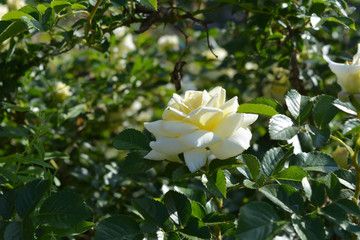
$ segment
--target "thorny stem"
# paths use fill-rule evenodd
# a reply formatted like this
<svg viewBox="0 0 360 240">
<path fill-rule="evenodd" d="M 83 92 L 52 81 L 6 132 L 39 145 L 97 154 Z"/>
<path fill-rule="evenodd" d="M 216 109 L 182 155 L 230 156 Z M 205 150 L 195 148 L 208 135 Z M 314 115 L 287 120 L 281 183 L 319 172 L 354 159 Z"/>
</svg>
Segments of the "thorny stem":
<svg viewBox="0 0 360 240">
<path fill-rule="evenodd" d="M 223 200 L 222 198 L 218 199 L 217 196 L 213 195 L 213 199 L 215 202 L 219 213 L 222 214 L 222 200 Z M 216 225 L 214 228 L 214 233 L 217 239 L 217 240 L 221 240 L 222 238 L 221 233 L 221 229 L 220 225 Z"/>
</svg>

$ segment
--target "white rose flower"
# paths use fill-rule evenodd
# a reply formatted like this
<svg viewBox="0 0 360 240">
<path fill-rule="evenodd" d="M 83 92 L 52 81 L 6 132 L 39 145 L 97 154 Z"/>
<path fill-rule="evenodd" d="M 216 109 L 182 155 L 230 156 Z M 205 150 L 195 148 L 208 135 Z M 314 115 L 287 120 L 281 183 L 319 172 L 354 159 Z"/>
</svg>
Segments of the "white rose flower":
<svg viewBox="0 0 360 240">
<path fill-rule="evenodd" d="M 163 114 L 162 119 L 154 122 L 149 122 L 145 123 L 145 128 L 155 135 L 156 140 L 150 143 L 152 150 L 144 157 L 153 160 L 161 160 L 180 161 L 178 155 L 183 152 L 186 165 L 192 173 L 206 165 L 206 162 L 211 160 L 213 155 L 219 159 L 226 159 L 237 155 L 249 148 L 252 135 L 248 127 L 256 120 L 258 116 L 254 114 L 247 114 L 237 113 L 238 105 L 237 96 L 225 102 L 226 94 L 225 88 L 217 87 L 209 92 L 205 91 L 186 91 L 184 97 L 174 94 Z"/>
<path fill-rule="evenodd" d="M 332 72 L 336 74 L 337 78 L 337 83 L 341 86 L 342 90 L 346 92 L 351 94 L 355 94 L 360 93 L 360 44 L 358 44 L 358 49 L 357 53 L 353 56 L 353 61 L 349 63 L 350 62 L 346 62 L 345 64 L 336 63 L 332 61 L 331 61 L 329 57 L 325 55 L 324 58 L 329 64 L 329 66 Z"/>
<path fill-rule="evenodd" d="M 72 92 L 70 90 L 70 86 L 67 85 L 62 82 L 57 82 L 55 87 L 55 91 L 56 97 L 63 101 L 68 97 L 72 95 Z"/>
<path fill-rule="evenodd" d="M 163 35 L 165 36 L 161 36 L 158 40 L 158 45 L 159 49 L 161 52 L 165 52 L 171 50 L 178 51 L 179 49 L 179 39 L 177 35 Z"/>
</svg>

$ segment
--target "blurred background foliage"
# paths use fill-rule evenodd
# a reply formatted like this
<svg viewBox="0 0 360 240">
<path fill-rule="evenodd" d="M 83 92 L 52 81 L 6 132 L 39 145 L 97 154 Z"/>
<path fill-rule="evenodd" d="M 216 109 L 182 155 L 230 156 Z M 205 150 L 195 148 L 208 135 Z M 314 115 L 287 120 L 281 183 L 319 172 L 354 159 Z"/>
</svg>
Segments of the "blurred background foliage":
<svg viewBox="0 0 360 240">
<path fill-rule="evenodd" d="M 53 22 L 46 22 L 46 11 L 50 1 L 27 1 L 22 3 L 18 1 L 2 2 L 0 12 L 13 11 L 26 5 L 36 7 L 42 16 L 42 28 L 37 29 L 28 25 L 20 32 L 5 37 L 8 25 L 0 24 L 0 80 L 0 194 L 4 195 L 12 189 L 19 189 L 26 183 L 36 179 L 51 179 L 51 189 L 69 190 L 82 196 L 92 213 L 91 221 L 96 222 L 115 213 L 134 214 L 131 200 L 143 196 L 158 197 L 171 186 L 185 187 L 202 184 L 196 179 L 185 182 L 171 177 L 171 165 L 150 161 L 136 162 L 138 152 L 130 155 L 112 148 L 112 140 L 118 133 L 127 128 L 143 129 L 143 122 L 158 120 L 176 88 L 175 82 L 181 81 L 180 94 L 189 89 L 198 90 L 209 89 L 219 85 L 227 89 L 228 99 L 238 95 L 240 104 L 259 97 L 272 97 L 284 105 L 284 96 L 289 89 L 294 88 L 303 95 L 314 96 L 325 93 L 336 97 L 340 89 L 322 56 L 325 50 L 334 59 L 342 62 L 349 60 L 355 52 L 360 36 L 358 31 L 359 1 L 328 0 L 270 0 L 158 1 L 156 8 L 152 1 L 125 1 L 121 0 L 101 1 L 95 13 L 96 2 L 75 0 L 58 9 L 52 5 L 56 13 Z M 246 152 L 261 158 L 270 147 L 278 146 L 278 142 L 270 140 L 267 130 L 268 118 L 260 118 L 252 127 L 254 145 Z M 259 198 L 259 193 L 251 188 L 229 192 L 229 201 L 224 202 L 225 211 L 236 214 L 240 207 L 250 200 Z M 95 232 L 90 230 L 75 237 L 63 234 L 70 239 L 91 239 Z M 12 21 L 15 17 L 1 13 L 3 20 Z M 0 226 L 0 237 L 4 235 L 6 225 L 3 221 Z M 330 145 L 325 151 L 332 152 L 337 145 Z M 86 20 L 95 11 L 91 24 Z M 339 128 L 335 121 L 332 127 Z"/>
</svg>

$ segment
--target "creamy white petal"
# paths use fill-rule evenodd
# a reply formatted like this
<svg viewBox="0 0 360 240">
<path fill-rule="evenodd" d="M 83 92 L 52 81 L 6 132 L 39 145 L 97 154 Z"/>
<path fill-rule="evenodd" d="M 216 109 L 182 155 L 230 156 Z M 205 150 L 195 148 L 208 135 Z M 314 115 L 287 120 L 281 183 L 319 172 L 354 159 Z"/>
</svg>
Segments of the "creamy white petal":
<svg viewBox="0 0 360 240">
<path fill-rule="evenodd" d="M 210 130 L 217 124 L 223 115 L 223 113 L 221 109 L 215 108 L 206 107 L 202 107 L 195 110 L 188 114 L 188 120 L 200 127 L 200 128 Z"/>
<path fill-rule="evenodd" d="M 163 127 L 162 126 L 162 120 L 156 120 L 158 121 L 150 122 L 145 122 L 144 125 L 147 130 L 152 133 L 157 137 L 165 136 L 167 135 L 164 131 Z"/>
<path fill-rule="evenodd" d="M 210 149 L 215 156 L 219 159 L 225 159 L 236 156 L 241 153 L 248 148 L 249 148 L 252 135 L 249 129 L 239 128 L 235 134 L 226 138 L 222 138 L 224 140 L 214 145 L 210 146 Z"/>
<path fill-rule="evenodd" d="M 159 152 L 155 150 L 151 150 L 148 154 L 144 156 L 145 159 L 154 160 L 165 160 L 167 157 L 167 155 L 163 153 Z"/>
<path fill-rule="evenodd" d="M 194 110 L 201 106 L 203 97 L 203 92 L 199 91 L 186 91 L 185 93 L 184 100 L 191 110 Z"/>
<path fill-rule="evenodd" d="M 175 137 L 190 133 L 194 131 L 199 128 L 199 127 L 193 124 L 186 122 L 178 120 L 174 120 L 176 121 L 162 121 L 162 126 L 164 129 L 165 130 L 170 133 Z"/>
<path fill-rule="evenodd" d="M 359 65 L 360 63 L 360 45 L 358 42 L 358 48 L 357 52 L 353 57 L 353 59 L 352 64 L 355 65 Z"/>
<path fill-rule="evenodd" d="M 234 113 L 230 114 L 225 117 L 218 123 L 216 125 L 212 130 L 212 131 L 222 137 L 227 137 L 233 135 L 236 130 L 240 127 L 243 119 L 244 118 L 242 114 L 238 113 Z"/>
<path fill-rule="evenodd" d="M 209 92 L 210 96 L 213 96 L 218 95 L 216 104 L 214 105 L 217 107 L 219 107 L 225 103 L 226 97 L 226 90 L 223 88 L 219 86 L 216 87 Z"/>
<path fill-rule="evenodd" d="M 175 120 L 180 120 L 184 119 L 187 115 L 183 112 L 180 111 L 176 109 L 171 107 L 167 107 L 163 113 L 162 117 L 164 121 L 165 120 L 170 120 L 168 121 Z"/>
<path fill-rule="evenodd" d="M 235 113 L 237 112 L 239 105 L 238 101 L 238 97 L 236 96 L 234 97 L 222 105 L 221 104 L 220 109 L 222 109 L 224 113 L 224 116 L 228 114 Z"/>
<path fill-rule="evenodd" d="M 242 117 L 241 125 L 240 126 L 244 128 L 248 127 L 250 125 L 256 121 L 258 117 L 258 115 L 254 114 L 249 114 L 241 113 Z"/>
<path fill-rule="evenodd" d="M 183 99 L 178 94 L 174 93 L 173 96 L 172 100 L 173 99 L 176 102 L 179 107 L 179 111 L 180 110 L 185 113 L 190 111 L 189 107 L 185 104 Z"/>
<path fill-rule="evenodd" d="M 186 151 L 190 149 L 190 147 L 189 147 L 180 141 L 176 138 L 171 138 L 161 137 L 154 141 L 150 142 L 150 146 L 152 149 L 165 154 L 168 155 L 175 155 Z"/>
<path fill-rule="evenodd" d="M 210 131 L 202 130 L 197 130 L 193 132 L 183 136 L 178 139 L 187 145 L 194 148 L 205 148 L 217 143 L 221 141 L 222 140 L 220 136 Z"/>
<path fill-rule="evenodd" d="M 206 149 L 193 149 L 186 152 L 184 152 L 184 156 L 185 162 L 188 167 L 190 171 L 190 172 L 194 172 L 206 165 L 207 156 L 208 154 Z"/>
</svg>

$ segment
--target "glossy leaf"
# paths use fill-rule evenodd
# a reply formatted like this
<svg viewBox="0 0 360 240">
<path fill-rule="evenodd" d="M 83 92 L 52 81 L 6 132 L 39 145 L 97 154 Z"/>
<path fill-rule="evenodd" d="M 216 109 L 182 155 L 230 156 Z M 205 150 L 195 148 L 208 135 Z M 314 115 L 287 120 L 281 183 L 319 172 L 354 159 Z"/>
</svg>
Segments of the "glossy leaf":
<svg viewBox="0 0 360 240">
<path fill-rule="evenodd" d="M 272 176 L 276 179 L 284 180 L 297 181 L 303 181 L 301 180 L 305 177 L 308 177 L 308 174 L 298 166 L 291 166 L 274 175 Z"/>
<path fill-rule="evenodd" d="M 124 215 L 118 215 L 116 216 L 112 216 L 101 221 L 98 226 L 96 230 L 96 232 L 94 240 L 106 240 L 110 239 L 115 240 L 123 240 L 128 239 L 136 235 L 140 232 L 140 229 L 138 223 L 132 218 L 128 216 Z"/>
<path fill-rule="evenodd" d="M 269 132 L 271 139 L 276 140 L 288 140 L 295 136 L 298 132 L 300 128 L 298 126 L 294 125 L 293 121 L 288 117 L 284 115 L 280 114 L 277 114 L 270 119 L 269 126 Z"/>
<path fill-rule="evenodd" d="M 290 112 L 292 116 L 296 121 L 298 124 L 302 124 L 307 118 L 311 111 L 312 107 L 312 102 L 310 101 L 310 97 L 305 96 L 301 96 L 296 90 L 292 89 L 286 94 L 285 99 L 288 109 Z"/>
<path fill-rule="evenodd" d="M 338 99 L 336 99 L 333 103 L 334 106 L 340 110 L 349 114 L 356 116 L 357 114 L 357 112 L 355 108 L 350 102 L 346 102 L 346 103 L 341 101 Z"/>
<path fill-rule="evenodd" d="M 238 109 L 238 112 L 243 113 L 249 113 L 262 115 L 266 116 L 270 116 L 270 117 L 275 115 L 279 113 L 274 109 L 274 108 L 264 104 L 244 103 L 246 104 L 241 104 Z"/>
<path fill-rule="evenodd" d="M 265 174 L 270 177 L 273 174 L 275 174 L 283 169 L 286 159 L 290 156 L 291 152 L 284 153 L 283 149 L 281 148 L 272 148 L 265 153 L 262 163 L 262 168 Z"/>
<path fill-rule="evenodd" d="M 334 173 L 330 173 L 326 176 L 325 180 L 326 192 L 330 199 L 335 200 L 339 198 L 341 189 L 341 185 L 338 179 Z"/>
<path fill-rule="evenodd" d="M 333 104 L 334 104 L 335 98 L 327 95 L 320 95 L 316 100 L 312 113 L 313 113 L 313 117 L 318 127 L 321 129 L 329 124 L 330 122 L 336 115 L 339 111 Z"/>
<path fill-rule="evenodd" d="M 292 165 L 301 167 L 303 170 L 310 171 L 316 171 L 328 173 L 336 170 L 340 168 L 339 167 L 336 163 L 332 157 L 324 153 L 315 151 L 316 152 L 306 153 L 301 153 L 291 156 L 289 160 L 289 164 Z"/>
<path fill-rule="evenodd" d="M 191 217 L 193 218 L 190 218 L 187 224 L 184 229 L 180 230 L 180 234 L 186 237 L 191 240 L 200 239 L 210 239 L 211 237 L 210 231 L 208 227 L 201 221 L 199 219 L 195 218 Z"/>
<path fill-rule="evenodd" d="M 325 239 L 325 228 L 324 223 L 321 218 L 317 216 L 312 214 L 313 215 L 309 215 L 302 217 L 295 215 L 292 216 L 292 223 L 296 232 L 300 238 L 302 240 L 318 240 Z"/>
<path fill-rule="evenodd" d="M 261 171 L 260 164 L 259 160 L 254 156 L 249 154 L 243 154 L 239 156 L 239 159 L 243 161 L 246 165 L 246 166 L 249 171 L 250 175 L 253 180 L 257 180 Z"/>
<path fill-rule="evenodd" d="M 163 227 L 165 223 L 168 219 L 169 215 L 167 210 L 163 204 L 159 202 L 149 198 L 142 198 L 138 199 L 134 199 L 132 202 L 133 205 L 139 213 L 143 216 L 145 220 L 150 222 L 152 224 L 161 227 Z"/>
<path fill-rule="evenodd" d="M 185 225 L 187 222 L 190 216 L 191 216 L 192 210 L 191 204 L 189 200 L 184 194 L 171 190 L 164 195 L 163 200 L 164 204 L 167 209 L 171 219 L 176 223 L 178 224 Z"/>
<path fill-rule="evenodd" d="M 345 122 L 342 133 L 344 135 L 348 135 L 358 133 L 360 133 L 360 119 L 350 119 Z"/>
<path fill-rule="evenodd" d="M 222 170 L 218 170 L 218 171 L 209 176 L 203 175 L 202 180 L 203 183 L 210 192 L 219 198 L 226 198 L 226 181 L 225 176 Z"/>
<path fill-rule="evenodd" d="M 115 148 L 119 150 L 130 150 L 135 149 L 146 150 L 150 149 L 149 145 L 149 141 L 140 131 L 133 129 L 126 129 L 120 133 L 114 138 L 112 143 Z"/>
</svg>

